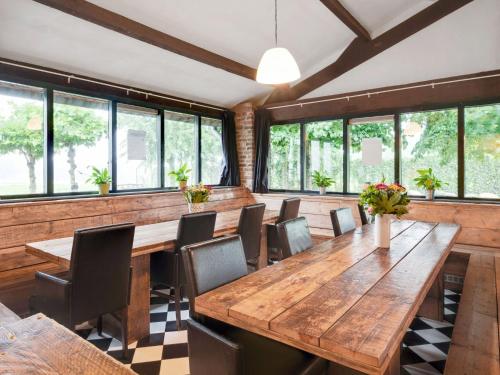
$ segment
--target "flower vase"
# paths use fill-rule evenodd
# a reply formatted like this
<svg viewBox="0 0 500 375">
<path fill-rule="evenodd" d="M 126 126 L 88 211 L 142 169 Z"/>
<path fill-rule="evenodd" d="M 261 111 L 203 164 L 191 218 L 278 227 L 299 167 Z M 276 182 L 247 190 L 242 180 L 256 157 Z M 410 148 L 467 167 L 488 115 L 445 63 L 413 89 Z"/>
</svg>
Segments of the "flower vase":
<svg viewBox="0 0 500 375">
<path fill-rule="evenodd" d="M 426 190 L 426 199 L 429 200 L 433 200 L 434 198 L 434 190 Z"/>
<path fill-rule="evenodd" d="M 384 248 L 390 248 L 390 235 L 391 219 L 391 215 L 375 215 L 375 243 L 377 247 Z"/>
<path fill-rule="evenodd" d="M 195 213 L 202 212 L 204 211 L 205 203 L 188 203 L 188 209 L 189 213 Z"/>
<path fill-rule="evenodd" d="M 319 187 L 319 194 L 322 195 L 326 195 L 326 187 Z"/>
</svg>

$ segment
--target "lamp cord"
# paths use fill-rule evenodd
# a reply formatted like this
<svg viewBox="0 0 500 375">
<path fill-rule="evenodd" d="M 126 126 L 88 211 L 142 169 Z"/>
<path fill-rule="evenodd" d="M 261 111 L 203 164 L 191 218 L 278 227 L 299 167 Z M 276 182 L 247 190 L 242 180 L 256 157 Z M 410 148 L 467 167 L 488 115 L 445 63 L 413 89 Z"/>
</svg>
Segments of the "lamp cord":
<svg viewBox="0 0 500 375">
<path fill-rule="evenodd" d="M 278 25 L 277 8 L 277 0 L 275 0 L 275 47 L 279 46 L 278 45 L 277 41 L 278 41 L 277 33 L 278 31 Z"/>
</svg>

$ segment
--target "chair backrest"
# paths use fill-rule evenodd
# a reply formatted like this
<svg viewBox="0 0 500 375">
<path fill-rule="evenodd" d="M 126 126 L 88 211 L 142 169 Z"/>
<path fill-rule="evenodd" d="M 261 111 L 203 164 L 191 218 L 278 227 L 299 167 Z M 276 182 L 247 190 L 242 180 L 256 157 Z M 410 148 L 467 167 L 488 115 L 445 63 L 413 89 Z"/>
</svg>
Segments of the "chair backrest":
<svg viewBox="0 0 500 375">
<path fill-rule="evenodd" d="M 84 229 L 75 230 L 70 267 L 70 278 L 72 283 L 71 292 L 71 309 L 72 321 L 81 322 L 95 318 L 104 313 L 115 312 L 128 306 L 131 276 L 131 255 L 135 230 L 134 224 L 127 223 Z"/>
<path fill-rule="evenodd" d="M 352 213 L 352 209 L 347 207 L 336 209 L 330 211 L 330 213 L 334 234 L 336 237 L 353 230 L 356 229 L 356 224 Z"/>
<path fill-rule="evenodd" d="M 238 229 L 238 233 L 241 237 L 246 259 L 251 260 L 258 258 L 260 255 L 260 242 L 263 218 L 266 205 L 263 203 L 258 204 L 249 205 L 242 208 L 239 220 Z"/>
<path fill-rule="evenodd" d="M 182 247 L 188 245 L 209 240 L 213 238 L 217 212 L 213 211 L 207 211 L 205 212 L 195 213 L 182 215 L 179 221 L 175 249 L 178 253 Z"/>
<path fill-rule="evenodd" d="M 363 225 L 364 225 L 368 224 L 368 220 L 365 209 L 364 205 L 358 204 L 358 209 L 360 217 L 361 223 Z"/>
<path fill-rule="evenodd" d="M 239 235 L 231 235 L 200 243 L 184 246 L 181 251 L 187 278 L 188 292 L 190 303 L 190 313 L 194 313 L 194 307 L 195 297 L 223 285 L 240 278 L 248 274 L 245 256 L 241 239 Z"/>
<path fill-rule="evenodd" d="M 294 219 L 293 219 L 277 224 L 278 236 L 283 255 L 283 258 L 287 258 L 291 256 L 311 248 L 313 247 L 313 243 L 307 222 L 304 217 L 299 217 Z"/>
<path fill-rule="evenodd" d="M 293 198 L 284 199 L 282 203 L 278 219 L 277 218 L 276 224 L 289 220 L 293 219 L 298 217 L 298 214 L 300 206 L 300 198 L 297 197 Z"/>
</svg>

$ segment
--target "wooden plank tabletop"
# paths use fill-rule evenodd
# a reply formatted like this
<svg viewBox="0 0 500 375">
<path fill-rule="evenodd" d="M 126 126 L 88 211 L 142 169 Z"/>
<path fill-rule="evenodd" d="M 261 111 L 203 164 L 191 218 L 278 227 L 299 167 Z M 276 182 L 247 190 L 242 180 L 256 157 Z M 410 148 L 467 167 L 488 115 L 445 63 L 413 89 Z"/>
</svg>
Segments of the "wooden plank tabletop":
<svg viewBox="0 0 500 375">
<path fill-rule="evenodd" d="M 0 302 L 0 326 L 15 322 L 21 319 L 20 318 L 20 317 Z"/>
<path fill-rule="evenodd" d="M 0 327 L 0 374 L 54 374 L 69 375 L 73 374 L 114 375 L 130 375 L 135 373 L 113 358 L 107 355 L 93 345 L 54 321 L 41 314 L 37 314 L 28 318 Z"/>
<path fill-rule="evenodd" d="M 372 374 L 382 374 L 387 368 L 415 314 L 437 276 L 460 230 L 460 225 L 405 221 L 394 221 L 391 226 L 391 246 L 389 250 L 377 248 L 374 244 L 374 225 L 368 225 L 333 240 L 324 242 L 310 250 L 297 255 L 197 297 L 194 308 L 197 312 L 299 348 L 357 370 Z"/>
<path fill-rule="evenodd" d="M 172 220 L 148 225 L 136 226 L 132 255 L 133 257 L 173 248 L 176 237 L 179 220 Z M 61 238 L 31 243 L 25 244 L 26 252 L 62 266 L 69 267 L 72 249 L 73 237 Z M 218 212 L 215 227 L 214 236 L 218 236 L 234 232 L 237 228 L 241 209 Z M 265 210 L 264 217 L 264 223 L 274 223 L 278 216 L 278 212 L 273 210 Z"/>
</svg>

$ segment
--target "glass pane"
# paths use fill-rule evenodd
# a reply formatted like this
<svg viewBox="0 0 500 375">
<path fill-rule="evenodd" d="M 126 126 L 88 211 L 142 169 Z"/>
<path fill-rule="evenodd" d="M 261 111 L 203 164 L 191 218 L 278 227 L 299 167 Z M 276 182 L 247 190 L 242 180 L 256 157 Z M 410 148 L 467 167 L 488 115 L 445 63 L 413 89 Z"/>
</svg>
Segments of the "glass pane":
<svg viewBox="0 0 500 375">
<path fill-rule="evenodd" d="M 119 104 L 117 110 L 117 190 L 134 189 L 155 188 L 160 187 L 159 171 L 158 170 L 160 137 L 158 129 L 158 122 L 159 120 L 158 111 L 145 108 Z"/>
<path fill-rule="evenodd" d="M 292 124 L 290 125 L 275 125 L 271 126 L 270 135 L 270 145 L 268 166 L 269 189 L 300 190 L 300 124 Z"/>
<path fill-rule="evenodd" d="M 465 197 L 493 198 L 500 198 L 500 103 L 491 105 L 472 107 L 466 107 L 464 113 L 465 119 Z"/>
<path fill-rule="evenodd" d="M 43 164 L 44 148 L 44 93 L 43 89 L 0 81 L 0 195 L 15 195 L 44 193 L 44 168 Z"/>
<path fill-rule="evenodd" d="M 326 190 L 329 191 L 342 192 L 343 188 L 343 120 L 335 120 L 333 121 L 326 121 L 309 123 L 305 125 L 306 138 L 305 147 L 305 190 L 316 190 L 319 188 L 313 184 L 311 174 L 316 170 L 320 171 L 324 174 L 334 179 L 335 183 Z"/>
<path fill-rule="evenodd" d="M 442 196 L 457 196 L 457 110 L 451 109 L 447 110 L 419 112 L 402 114 L 400 118 L 402 139 L 401 148 L 401 162 L 402 184 L 407 187 L 410 195 L 424 195 L 424 191 L 416 186 L 413 180 L 417 175 L 417 169 L 432 169 L 437 178 L 443 181 L 443 186 L 434 194 Z"/>
<path fill-rule="evenodd" d="M 92 165 L 101 168 L 108 167 L 108 101 L 94 98 L 54 91 L 54 192 L 65 192 L 96 191 L 96 186 L 87 181 L 90 175 Z"/>
<path fill-rule="evenodd" d="M 196 156 L 197 144 L 196 140 L 197 124 L 197 116 L 188 114 L 164 111 L 165 131 L 165 183 L 167 187 L 178 187 L 178 183 L 174 177 L 167 174 L 171 171 L 176 170 L 186 163 L 190 170 L 188 184 L 193 184 L 197 182 L 196 163 Z"/>
<path fill-rule="evenodd" d="M 361 121 L 352 119 L 348 129 L 349 143 L 349 177 L 348 192 L 357 193 L 361 192 L 364 184 L 379 182 L 384 176 L 387 182 L 393 182 L 394 178 L 394 123 L 393 119 L 384 120 L 380 119 L 374 120 L 364 119 Z M 379 138 L 382 142 L 382 163 L 379 165 L 365 165 L 362 160 L 362 153 L 361 148 L 362 140 L 367 138 Z"/>
<path fill-rule="evenodd" d="M 224 165 L 224 159 L 222 147 L 222 120 L 201 117 L 201 170 L 202 172 L 201 179 L 205 184 L 212 185 L 217 185 L 220 183 L 220 179 Z"/>
</svg>

